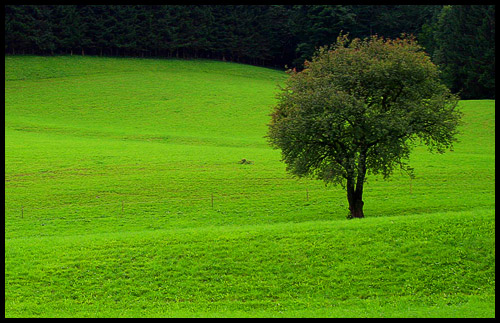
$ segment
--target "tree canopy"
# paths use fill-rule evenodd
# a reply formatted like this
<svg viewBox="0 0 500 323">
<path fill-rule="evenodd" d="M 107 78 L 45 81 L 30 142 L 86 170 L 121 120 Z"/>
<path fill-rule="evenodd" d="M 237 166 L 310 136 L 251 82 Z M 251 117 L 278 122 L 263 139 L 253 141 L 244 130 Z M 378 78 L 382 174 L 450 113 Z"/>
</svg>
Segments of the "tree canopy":
<svg viewBox="0 0 500 323">
<path fill-rule="evenodd" d="M 347 36 L 341 34 L 334 45 L 321 48 L 301 72 L 289 71 L 290 76 L 279 96 L 279 101 L 273 112 L 268 135 L 271 146 L 282 151 L 282 159 L 287 166 L 287 171 L 299 177 L 308 176 L 322 180 L 328 183 L 341 184 L 347 191 L 350 213 L 351 217 L 364 217 L 362 196 L 367 174 L 381 174 L 387 179 L 397 167 L 412 172 L 408 164 L 410 153 L 416 143 L 423 142 L 432 150 L 441 153 L 450 148 L 455 140 L 460 114 L 456 109 L 458 98 L 450 92 L 448 88 L 440 82 L 438 69 L 412 37 L 392 40 L 374 36 L 363 40 L 359 38 L 349 41 Z"/>
</svg>

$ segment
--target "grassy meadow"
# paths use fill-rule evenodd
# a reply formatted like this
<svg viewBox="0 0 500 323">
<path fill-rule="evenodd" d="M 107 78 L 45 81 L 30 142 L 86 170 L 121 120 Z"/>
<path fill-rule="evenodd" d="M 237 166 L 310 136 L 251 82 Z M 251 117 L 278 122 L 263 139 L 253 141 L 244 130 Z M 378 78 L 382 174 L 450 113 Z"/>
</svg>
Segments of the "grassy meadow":
<svg viewBox="0 0 500 323">
<path fill-rule="evenodd" d="M 494 100 L 460 101 L 464 117 L 458 144 L 443 155 L 429 153 L 425 147 L 416 147 L 410 159 L 417 178 L 412 179 L 396 170 L 391 180 L 369 175 L 364 194 L 366 219 L 347 220 L 347 202 L 344 190 L 318 181 L 294 178 L 286 173 L 278 151 L 270 148 L 265 137 L 278 87 L 286 78 L 285 72 L 234 63 L 205 60 L 170 60 L 121 58 L 5 56 L 5 317 L 495 317 L 495 104 Z"/>
</svg>

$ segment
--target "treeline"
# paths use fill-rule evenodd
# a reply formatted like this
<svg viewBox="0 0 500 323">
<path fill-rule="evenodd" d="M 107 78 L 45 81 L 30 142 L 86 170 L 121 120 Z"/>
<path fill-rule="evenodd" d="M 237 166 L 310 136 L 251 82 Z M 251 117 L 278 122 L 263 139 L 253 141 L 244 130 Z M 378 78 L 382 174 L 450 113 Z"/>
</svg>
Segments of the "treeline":
<svg viewBox="0 0 500 323">
<path fill-rule="evenodd" d="M 494 6 L 386 5 L 5 5 L 5 53 L 49 55 L 67 54 L 118 56 L 197 58 L 219 59 L 257 65 L 279 67 L 301 67 L 305 59 L 309 59 L 319 46 L 332 44 L 341 31 L 354 37 L 365 37 L 375 34 L 391 38 L 397 37 L 404 33 L 416 35 L 436 63 L 442 67 L 444 80 L 456 91 L 461 91 L 463 98 L 494 98 Z"/>
</svg>

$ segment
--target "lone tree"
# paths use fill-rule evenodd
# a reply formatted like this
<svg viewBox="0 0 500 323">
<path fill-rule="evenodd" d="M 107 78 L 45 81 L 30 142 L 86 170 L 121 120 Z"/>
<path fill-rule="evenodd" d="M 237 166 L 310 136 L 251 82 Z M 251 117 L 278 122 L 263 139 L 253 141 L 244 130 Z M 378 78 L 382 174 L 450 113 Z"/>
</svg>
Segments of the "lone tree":
<svg viewBox="0 0 500 323">
<path fill-rule="evenodd" d="M 430 151 L 442 153 L 456 141 L 457 128 L 461 114 L 456 108 L 459 98 L 454 95 L 440 82 L 438 69 L 411 36 L 403 36 L 394 40 L 386 39 L 376 36 L 362 40 L 357 38 L 350 41 L 347 35 L 340 35 L 335 45 L 320 48 L 311 61 L 305 63 L 305 68 L 302 72 L 288 71 L 289 77 L 279 96 L 269 126 L 268 139 L 271 145 L 282 152 L 282 160 L 287 166 L 287 171 L 299 177 L 307 176 L 323 180 L 327 183 L 340 184 L 346 189 L 350 212 L 349 217 L 363 218 L 363 189 L 367 173 L 375 175 L 380 174 L 385 178 L 389 177 L 397 166 L 413 176 L 412 168 L 407 165 L 412 148 L 419 142 L 427 145 Z"/>
</svg>

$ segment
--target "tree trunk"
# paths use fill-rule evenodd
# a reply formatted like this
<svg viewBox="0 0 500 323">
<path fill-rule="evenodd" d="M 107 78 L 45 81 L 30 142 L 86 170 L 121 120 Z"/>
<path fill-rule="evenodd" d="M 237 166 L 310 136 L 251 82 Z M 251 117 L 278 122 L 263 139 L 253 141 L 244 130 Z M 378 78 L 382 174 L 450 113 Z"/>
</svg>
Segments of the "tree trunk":
<svg viewBox="0 0 500 323">
<path fill-rule="evenodd" d="M 364 218 L 363 206 L 364 204 L 361 197 L 355 191 L 354 195 L 354 198 L 349 201 L 349 205 L 350 215 L 353 218 Z"/>
<path fill-rule="evenodd" d="M 354 189 L 354 185 L 348 185 L 347 191 L 347 195 L 349 206 L 350 214 L 350 218 L 364 218 L 363 208 L 364 204 L 362 200 L 362 190 L 360 191 Z"/>
<path fill-rule="evenodd" d="M 363 189 L 365 180 L 366 172 L 366 161 L 367 149 L 363 149 L 360 153 L 358 161 L 357 169 L 357 173 L 356 184 L 354 184 L 354 176 L 347 180 L 347 196 L 349 204 L 350 218 L 364 218 L 364 214 L 363 209 L 364 203 L 362 199 L 363 193 Z"/>
</svg>

